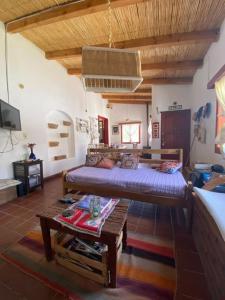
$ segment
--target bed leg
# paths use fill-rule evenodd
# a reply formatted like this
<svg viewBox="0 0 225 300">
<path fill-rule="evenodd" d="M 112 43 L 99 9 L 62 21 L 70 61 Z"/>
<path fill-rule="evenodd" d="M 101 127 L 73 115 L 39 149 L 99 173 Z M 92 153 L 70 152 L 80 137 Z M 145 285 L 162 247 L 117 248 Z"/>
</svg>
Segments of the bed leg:
<svg viewBox="0 0 225 300">
<path fill-rule="evenodd" d="M 67 173 L 67 171 L 63 171 L 62 174 L 62 182 L 63 186 L 62 184 L 63 190 L 63 196 L 68 193 L 68 188 L 65 187 L 65 180 Z"/>
<path fill-rule="evenodd" d="M 193 190 L 193 186 L 191 182 L 188 182 L 187 193 L 187 198 L 186 196 L 187 204 L 187 228 L 188 232 L 192 233 L 191 232 L 192 230 L 193 214 L 193 193 L 192 195 Z"/>
</svg>

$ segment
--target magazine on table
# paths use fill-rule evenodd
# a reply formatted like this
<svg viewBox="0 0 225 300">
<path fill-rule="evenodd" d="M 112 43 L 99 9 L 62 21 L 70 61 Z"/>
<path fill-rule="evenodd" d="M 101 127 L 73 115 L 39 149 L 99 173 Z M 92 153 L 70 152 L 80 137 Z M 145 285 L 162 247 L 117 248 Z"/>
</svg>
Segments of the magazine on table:
<svg viewBox="0 0 225 300">
<path fill-rule="evenodd" d="M 89 211 L 90 205 L 91 200 L 95 198 L 97 196 L 93 195 L 84 195 L 77 203 L 77 208 L 84 209 Z M 107 207 L 111 204 L 112 199 L 108 197 L 99 197 L 100 201 L 100 213 L 102 214 Z"/>
<path fill-rule="evenodd" d="M 64 225 L 83 233 L 88 233 L 99 237 L 101 233 L 102 226 L 103 226 L 105 221 L 114 209 L 116 205 L 119 201 L 119 199 L 111 199 L 110 203 L 105 207 L 102 214 L 95 218 L 92 218 L 91 214 L 88 210 L 80 209 L 77 207 L 77 203 L 73 204 L 65 210 L 61 214 L 57 215 L 57 216 L 53 218 Z"/>
</svg>

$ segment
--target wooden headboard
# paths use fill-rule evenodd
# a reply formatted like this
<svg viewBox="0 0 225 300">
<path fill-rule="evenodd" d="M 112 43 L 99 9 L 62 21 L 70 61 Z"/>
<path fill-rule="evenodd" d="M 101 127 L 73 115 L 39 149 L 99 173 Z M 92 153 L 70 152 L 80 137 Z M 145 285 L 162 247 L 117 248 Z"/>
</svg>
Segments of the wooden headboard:
<svg viewBox="0 0 225 300">
<path fill-rule="evenodd" d="M 139 156 L 140 156 L 140 162 L 154 164 L 158 164 L 164 161 L 173 161 L 176 159 L 152 159 L 142 158 L 144 154 L 148 154 L 167 155 L 176 155 L 177 157 L 176 161 L 177 160 L 183 164 L 183 149 L 125 149 L 107 148 L 89 148 L 88 150 L 88 154 L 105 153 L 113 154 L 120 153 L 124 153 L 135 154 Z"/>
</svg>

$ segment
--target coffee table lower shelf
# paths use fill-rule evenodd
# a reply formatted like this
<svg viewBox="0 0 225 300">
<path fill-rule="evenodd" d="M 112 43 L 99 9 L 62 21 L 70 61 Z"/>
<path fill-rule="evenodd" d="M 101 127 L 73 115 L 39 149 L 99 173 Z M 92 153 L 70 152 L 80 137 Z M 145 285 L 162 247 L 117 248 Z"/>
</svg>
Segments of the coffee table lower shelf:
<svg viewBox="0 0 225 300">
<path fill-rule="evenodd" d="M 57 232 L 54 236 L 54 243 L 55 259 L 57 263 L 72 271 L 81 275 L 82 276 L 92 280 L 105 286 L 108 287 L 110 280 L 110 272 L 108 264 L 109 259 L 108 255 L 108 251 L 103 252 L 103 253 L 100 261 L 90 258 L 75 251 L 70 250 L 64 246 L 67 240 L 73 237 Z M 122 252 L 122 243 L 123 233 L 122 231 L 117 243 L 117 261 L 118 261 Z"/>
</svg>

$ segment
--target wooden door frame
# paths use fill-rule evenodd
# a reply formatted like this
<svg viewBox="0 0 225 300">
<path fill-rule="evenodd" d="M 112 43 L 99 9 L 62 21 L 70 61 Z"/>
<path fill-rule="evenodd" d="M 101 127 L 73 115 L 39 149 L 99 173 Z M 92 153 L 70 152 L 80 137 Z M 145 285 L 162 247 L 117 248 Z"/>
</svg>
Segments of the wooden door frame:
<svg viewBox="0 0 225 300">
<path fill-rule="evenodd" d="M 108 146 L 109 142 L 109 127 L 108 129 L 109 123 L 108 118 L 98 115 L 98 121 L 103 121 L 104 125 L 104 144 L 107 144 Z"/>
</svg>

